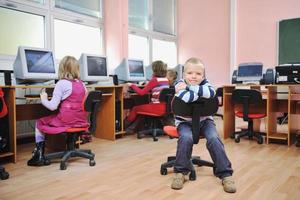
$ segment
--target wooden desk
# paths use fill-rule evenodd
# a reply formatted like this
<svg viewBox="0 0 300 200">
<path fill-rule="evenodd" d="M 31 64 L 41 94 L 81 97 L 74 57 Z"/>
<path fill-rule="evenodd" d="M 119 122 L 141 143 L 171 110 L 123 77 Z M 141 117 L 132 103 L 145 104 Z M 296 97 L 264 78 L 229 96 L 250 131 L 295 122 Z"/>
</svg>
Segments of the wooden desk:
<svg viewBox="0 0 300 200">
<path fill-rule="evenodd" d="M 295 135 L 300 129 L 300 122 L 299 124 L 300 116 L 300 85 L 276 85 L 260 86 L 254 85 L 248 87 L 261 90 L 266 103 L 265 107 L 256 108 L 260 111 L 266 110 L 267 115 L 266 120 L 267 125 L 266 136 L 266 140 L 267 144 L 273 141 L 277 141 L 285 143 L 289 146 L 293 143 L 295 139 Z M 223 123 L 224 139 L 228 138 L 235 130 L 235 123 L 234 106 L 231 97 L 233 90 L 238 86 L 231 85 L 229 86 L 224 86 L 223 91 L 224 114 Z M 286 131 L 279 130 L 277 123 L 277 118 L 280 113 L 288 113 L 288 125 Z M 254 121 L 254 129 L 258 130 L 260 126 L 259 120 Z"/>
</svg>

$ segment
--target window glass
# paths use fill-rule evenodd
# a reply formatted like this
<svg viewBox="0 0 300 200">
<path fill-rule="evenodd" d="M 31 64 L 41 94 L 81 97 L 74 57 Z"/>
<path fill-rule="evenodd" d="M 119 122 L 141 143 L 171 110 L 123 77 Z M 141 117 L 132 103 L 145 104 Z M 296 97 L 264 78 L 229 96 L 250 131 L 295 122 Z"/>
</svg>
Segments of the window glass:
<svg viewBox="0 0 300 200">
<path fill-rule="evenodd" d="M 157 0 L 153 0 L 153 30 L 155 31 L 173 35 L 175 35 L 175 4 L 174 0 L 163 0 L 165 1 Z"/>
<path fill-rule="evenodd" d="M 83 14 L 99 18 L 102 16 L 101 9 L 101 0 L 75 0 L 77 1 L 71 0 L 55 0 L 55 7 L 56 7 L 72 11 L 82 14 Z"/>
<path fill-rule="evenodd" d="M 149 45 L 148 38 L 146 37 L 129 34 L 128 43 L 129 50 L 128 55 L 129 59 L 130 58 L 142 59 L 144 61 L 144 65 L 148 65 L 149 63 Z"/>
<path fill-rule="evenodd" d="M 128 13 L 129 19 L 128 19 L 130 28 L 131 27 L 141 28 L 147 30 L 149 29 L 148 15 L 149 16 L 148 0 L 128 0 Z"/>
<path fill-rule="evenodd" d="M 167 63 L 169 68 L 175 67 L 177 64 L 177 50 L 175 42 L 171 42 L 162 40 L 153 39 L 153 47 L 152 49 L 153 61 L 157 60 L 161 60 L 166 63 Z"/>
<path fill-rule="evenodd" d="M 23 46 L 36 47 L 43 48 L 45 43 L 44 34 L 45 36 L 44 27 L 44 16 L 41 16 L 13 10 L 1 7 L 0 8 L 0 25 L 1 29 L 0 34 L 0 54 L 9 55 L 16 55 L 18 46 Z"/>
<path fill-rule="evenodd" d="M 98 54 L 102 54 L 101 48 L 102 50 L 101 32 L 100 28 L 98 28 L 77 24 L 61 20 L 55 19 L 54 22 L 54 36 L 55 52 L 56 58 L 62 58 L 67 55 L 71 55 L 77 58 L 80 58 L 81 53 Z"/>
</svg>

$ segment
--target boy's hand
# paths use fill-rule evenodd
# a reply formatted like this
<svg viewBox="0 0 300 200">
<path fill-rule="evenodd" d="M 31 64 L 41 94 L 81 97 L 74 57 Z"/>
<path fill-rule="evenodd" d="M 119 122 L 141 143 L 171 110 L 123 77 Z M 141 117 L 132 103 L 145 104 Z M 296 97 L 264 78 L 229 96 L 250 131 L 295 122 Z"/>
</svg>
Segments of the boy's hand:
<svg viewBox="0 0 300 200">
<path fill-rule="evenodd" d="M 180 91 L 181 90 L 187 89 L 186 88 L 187 85 L 183 82 L 180 82 L 180 83 L 176 85 L 175 89 L 176 93 Z"/>
<path fill-rule="evenodd" d="M 40 95 L 40 98 L 43 99 L 48 99 L 48 94 L 46 92 L 42 92 Z"/>
</svg>

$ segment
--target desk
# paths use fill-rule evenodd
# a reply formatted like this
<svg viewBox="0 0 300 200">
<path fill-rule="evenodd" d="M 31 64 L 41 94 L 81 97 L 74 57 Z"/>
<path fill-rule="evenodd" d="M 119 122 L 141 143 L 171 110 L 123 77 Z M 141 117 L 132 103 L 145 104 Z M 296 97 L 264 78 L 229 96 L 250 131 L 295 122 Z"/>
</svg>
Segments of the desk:
<svg viewBox="0 0 300 200">
<path fill-rule="evenodd" d="M 300 122 L 299 124 L 300 116 L 300 85 L 273 85 L 263 86 L 253 85 L 248 87 L 261 90 L 265 101 L 265 106 L 257 108 L 256 109 L 261 111 L 265 110 L 267 115 L 266 120 L 267 127 L 266 134 L 266 140 L 267 144 L 273 141 L 277 141 L 282 142 L 290 146 L 295 141 L 295 137 L 296 133 L 300 130 Z M 224 114 L 223 123 L 224 139 L 228 138 L 235 130 L 235 123 L 234 106 L 231 98 L 233 90 L 238 86 L 230 85 L 228 86 L 224 86 L 223 91 L 223 96 Z M 288 113 L 288 121 L 287 130 L 285 131 L 278 130 L 277 119 L 278 114 L 283 112 Z M 260 126 L 260 121 L 255 119 L 254 124 L 254 130 L 258 130 Z"/>
<path fill-rule="evenodd" d="M 39 86 L 33 85 L 35 86 L 0 86 L 3 90 L 6 103 L 8 107 L 8 114 L 5 119 L 1 119 L 1 123 L 5 123 L 5 127 L 4 134 L 9 140 L 8 149 L 5 153 L 0 153 L 0 159 L 4 158 L 13 162 L 16 162 L 17 149 L 16 144 L 16 121 L 37 119 L 41 117 L 46 116 L 53 113 L 39 103 L 21 104 L 16 104 L 16 90 L 37 89 L 49 88 L 53 88 L 53 86 L 45 86 L 41 85 Z M 111 140 L 115 140 L 117 135 L 121 135 L 125 134 L 123 126 L 123 86 L 96 86 L 87 86 L 87 90 L 101 90 L 103 93 L 103 99 L 100 108 L 97 113 L 97 127 L 94 133 L 93 133 L 95 137 L 105 139 Z M 121 128 L 118 131 L 116 128 L 116 120 L 120 121 Z M 39 100 L 39 98 L 31 98 L 25 100 Z M 118 102 L 119 110 L 116 109 L 116 102 Z M 21 100 L 26 98 L 20 97 Z M 5 122 L 2 120 L 6 120 Z"/>
</svg>

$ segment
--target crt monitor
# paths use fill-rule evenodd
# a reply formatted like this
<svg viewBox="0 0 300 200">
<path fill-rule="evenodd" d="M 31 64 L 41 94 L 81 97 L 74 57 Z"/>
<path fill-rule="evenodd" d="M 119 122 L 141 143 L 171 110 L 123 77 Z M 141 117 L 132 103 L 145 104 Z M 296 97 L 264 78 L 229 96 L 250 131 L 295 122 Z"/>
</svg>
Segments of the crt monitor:
<svg viewBox="0 0 300 200">
<path fill-rule="evenodd" d="M 83 53 L 80 58 L 79 60 L 80 66 L 80 77 L 82 81 L 91 82 L 103 82 L 109 81 L 108 71 L 107 64 L 107 59 L 105 56 L 95 55 Z"/>
<path fill-rule="evenodd" d="M 258 82 L 262 79 L 263 73 L 263 64 L 261 63 L 243 63 L 238 66 L 237 79 L 236 79 L 237 81 L 250 82 Z"/>
<path fill-rule="evenodd" d="M 120 82 L 133 82 L 146 81 L 145 66 L 144 68 L 143 60 L 135 59 L 123 59 L 122 63 L 115 69 L 115 74 L 117 75 Z"/>
<path fill-rule="evenodd" d="M 145 67 L 146 77 L 146 78 L 148 81 L 151 80 L 151 79 L 153 75 L 152 65 L 151 64 Z"/>
<path fill-rule="evenodd" d="M 184 66 L 180 64 L 179 63 L 176 67 L 175 65 L 175 68 L 173 68 L 177 73 L 177 81 L 183 78 L 183 76 Z"/>
<path fill-rule="evenodd" d="M 58 79 L 58 70 L 55 64 L 55 60 L 53 52 L 49 49 L 39 48 L 28 47 L 20 46 L 18 49 L 17 55 L 13 65 L 14 73 L 15 78 L 17 83 L 28 83 L 43 82 L 51 80 Z"/>
</svg>

